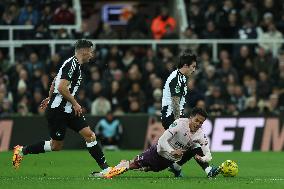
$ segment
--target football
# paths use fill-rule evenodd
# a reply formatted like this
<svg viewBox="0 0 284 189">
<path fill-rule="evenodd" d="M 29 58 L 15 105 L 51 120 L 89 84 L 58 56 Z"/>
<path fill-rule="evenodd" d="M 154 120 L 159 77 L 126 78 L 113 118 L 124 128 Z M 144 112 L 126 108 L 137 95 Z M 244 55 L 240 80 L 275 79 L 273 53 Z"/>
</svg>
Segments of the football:
<svg viewBox="0 0 284 189">
<path fill-rule="evenodd" d="M 238 173 L 238 166 L 236 162 L 232 160 L 226 160 L 226 161 L 222 163 L 220 167 L 221 173 L 224 177 L 235 177 Z"/>
</svg>

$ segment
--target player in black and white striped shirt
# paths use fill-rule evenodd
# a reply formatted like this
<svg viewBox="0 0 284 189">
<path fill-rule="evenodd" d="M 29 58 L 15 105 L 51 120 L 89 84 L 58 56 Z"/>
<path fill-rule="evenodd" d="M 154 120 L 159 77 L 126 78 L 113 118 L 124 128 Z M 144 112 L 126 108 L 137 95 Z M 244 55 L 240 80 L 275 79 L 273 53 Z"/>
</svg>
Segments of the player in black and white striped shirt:
<svg viewBox="0 0 284 189">
<path fill-rule="evenodd" d="M 171 73 L 167 79 L 163 89 L 162 105 L 161 118 L 162 124 L 166 131 L 170 127 L 173 122 L 183 116 L 183 110 L 186 103 L 186 99 L 188 78 L 195 72 L 197 65 L 197 56 L 189 50 L 185 50 L 181 55 L 176 70 Z M 177 162 L 172 165 L 170 170 L 174 173 L 176 177 L 182 176 L 181 171 L 181 166 L 194 157 L 198 163 L 206 173 L 208 177 L 215 177 L 218 173 L 218 169 L 214 167 L 211 167 L 207 161 L 202 161 L 202 158 L 205 154 L 202 149 L 200 145 L 197 144 L 197 147 L 189 150 L 184 153 L 181 160 Z"/>
<path fill-rule="evenodd" d="M 167 79 L 163 89 L 162 104 L 161 118 L 163 127 L 167 130 L 171 124 L 177 119 L 183 116 L 183 110 L 186 102 L 187 86 L 188 78 L 195 72 L 197 64 L 197 59 L 196 55 L 191 53 L 188 49 L 187 51 L 183 52 L 177 65 L 177 69 L 173 71 Z"/>
<path fill-rule="evenodd" d="M 85 139 L 87 148 L 91 156 L 95 159 L 98 164 L 106 173 L 113 169 L 108 165 L 101 149 L 97 143 L 95 133 L 91 130 L 82 113 L 82 109 L 75 97 L 80 86 L 82 78 L 81 67 L 82 64 L 88 63 L 93 56 L 93 45 L 91 41 L 85 40 L 78 40 L 75 44 L 75 55 L 65 61 L 61 67 L 51 86 L 49 93 L 49 97 L 44 100 L 41 104 L 41 108 L 46 109 L 46 116 L 48 123 L 49 134 L 52 140 L 48 141 L 41 141 L 32 145 L 22 146 L 17 145 L 14 149 L 13 160 L 13 164 L 15 168 L 19 168 L 21 161 L 26 154 L 35 154 L 44 153 L 50 151 L 58 151 L 62 149 L 66 130 L 67 127 L 77 132 Z"/>
</svg>

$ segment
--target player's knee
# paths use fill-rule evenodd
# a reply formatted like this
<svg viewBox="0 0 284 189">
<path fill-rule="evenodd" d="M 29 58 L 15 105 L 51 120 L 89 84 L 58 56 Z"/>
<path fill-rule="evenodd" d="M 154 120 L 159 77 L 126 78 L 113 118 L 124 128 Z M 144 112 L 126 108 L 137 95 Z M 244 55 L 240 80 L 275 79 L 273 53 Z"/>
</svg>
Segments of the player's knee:
<svg viewBox="0 0 284 189">
<path fill-rule="evenodd" d="M 96 141 L 96 136 L 94 132 L 89 132 L 91 133 L 86 134 L 84 137 L 86 141 L 87 142 L 91 142 Z"/>
<path fill-rule="evenodd" d="M 59 151 L 63 148 L 63 144 L 57 143 L 52 143 L 51 146 L 51 150 L 54 151 Z"/>
</svg>

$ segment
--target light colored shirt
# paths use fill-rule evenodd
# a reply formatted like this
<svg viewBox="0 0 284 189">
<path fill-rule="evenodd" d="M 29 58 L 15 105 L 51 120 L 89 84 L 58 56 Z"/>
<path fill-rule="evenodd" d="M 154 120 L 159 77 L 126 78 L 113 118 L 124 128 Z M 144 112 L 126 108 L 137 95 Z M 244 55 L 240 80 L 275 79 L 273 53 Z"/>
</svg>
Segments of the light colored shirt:
<svg viewBox="0 0 284 189">
<path fill-rule="evenodd" d="M 159 138 L 157 146 L 157 150 L 158 154 L 165 158 L 175 162 L 180 160 L 182 157 L 177 158 L 172 155 L 171 154 L 172 151 L 180 149 L 184 151 L 196 148 L 196 147 L 200 147 L 203 151 L 204 156 L 201 159 L 202 161 L 207 162 L 211 161 L 212 158 L 207 137 L 206 136 L 201 128 L 199 129 L 194 133 L 191 132 L 189 126 L 189 119 L 187 118 L 180 118 L 176 120 L 175 120 L 168 130 L 166 130 L 163 135 Z"/>
</svg>

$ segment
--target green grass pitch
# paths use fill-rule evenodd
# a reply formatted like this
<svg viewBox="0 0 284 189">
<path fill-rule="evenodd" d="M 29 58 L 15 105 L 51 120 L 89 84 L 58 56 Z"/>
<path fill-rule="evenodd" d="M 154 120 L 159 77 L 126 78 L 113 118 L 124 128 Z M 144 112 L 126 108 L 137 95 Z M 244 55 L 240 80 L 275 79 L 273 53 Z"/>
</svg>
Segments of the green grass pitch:
<svg viewBox="0 0 284 189">
<path fill-rule="evenodd" d="M 239 173 L 237 177 L 233 178 L 225 178 L 220 175 L 215 179 L 207 179 L 204 173 L 194 160 L 187 163 L 183 168 L 184 178 L 177 179 L 173 178 L 172 174 L 166 170 L 158 173 L 146 172 L 130 171 L 118 177 L 111 179 L 105 179 L 89 178 L 88 175 L 92 170 L 98 170 L 98 167 L 93 159 L 89 155 L 87 151 L 63 151 L 44 154 L 26 156 L 19 170 L 13 170 L 11 163 L 11 158 L 12 152 L 0 152 L 0 189 L 22 189 L 59 188 L 78 189 L 93 188 L 104 188 L 137 189 L 139 188 L 148 189 L 152 188 L 157 189 L 162 189 L 173 188 L 178 189 L 187 188 L 223 188 L 227 189 L 252 188 L 263 188 L 284 189 L 284 152 L 271 152 L 263 153 L 259 152 L 245 153 L 238 152 L 228 153 L 213 153 L 213 164 L 217 165 L 227 159 L 235 160 L 238 164 L 239 168 Z M 112 165 L 117 163 L 122 159 L 131 159 L 140 151 L 121 151 L 117 152 L 105 152 L 108 162 Z"/>
</svg>

